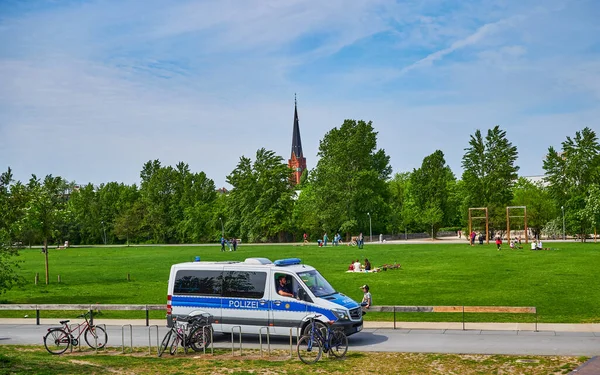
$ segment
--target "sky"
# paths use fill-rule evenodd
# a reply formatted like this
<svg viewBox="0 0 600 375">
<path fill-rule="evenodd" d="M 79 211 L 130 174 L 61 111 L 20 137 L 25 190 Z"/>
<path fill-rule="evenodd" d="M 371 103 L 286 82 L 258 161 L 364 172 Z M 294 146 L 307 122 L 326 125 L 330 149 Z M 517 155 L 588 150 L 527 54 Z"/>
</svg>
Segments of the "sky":
<svg viewBox="0 0 600 375">
<path fill-rule="evenodd" d="M 139 183 L 142 166 L 148 160 L 159 159 L 164 166 L 187 162 L 193 172 L 203 171 L 221 187 L 242 156 L 253 158 L 259 148 L 271 149 L 286 160 L 290 158 L 295 94 L 297 98 L 303 149 L 309 170 L 316 166 L 319 143 L 326 133 L 348 118 L 371 121 L 378 134 L 378 147 L 385 149 L 395 174 L 419 168 L 424 157 L 441 149 L 451 169 L 460 178 L 462 157 L 472 134 L 500 125 L 519 152 L 520 176 L 543 175 L 543 160 L 550 145 L 560 150 L 561 142 L 586 126 L 600 133 L 600 3 L 596 0 L 466 0 L 458 1 L 428 0 L 354 0 L 76 1 L 1 0 L 0 5 L 0 172 L 11 168 L 16 180 L 27 181 L 32 174 L 61 176 L 78 184 L 116 182 Z"/>
</svg>

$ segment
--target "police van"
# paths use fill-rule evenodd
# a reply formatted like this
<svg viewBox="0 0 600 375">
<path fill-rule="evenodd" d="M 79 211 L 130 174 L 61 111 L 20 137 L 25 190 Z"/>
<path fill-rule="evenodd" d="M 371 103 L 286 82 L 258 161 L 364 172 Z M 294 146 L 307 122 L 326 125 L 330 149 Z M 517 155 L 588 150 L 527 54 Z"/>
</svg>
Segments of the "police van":
<svg viewBox="0 0 600 375">
<path fill-rule="evenodd" d="M 342 327 L 347 336 L 361 331 L 363 327 L 362 312 L 360 305 L 349 297 L 336 291 L 315 268 L 301 263 L 300 259 L 295 258 L 278 260 L 273 262 L 265 258 L 247 258 L 244 262 L 227 261 L 213 262 L 197 261 L 172 265 L 169 278 L 167 302 L 167 325 L 171 328 L 175 316 L 184 316 L 193 313 L 206 313 L 211 315 L 215 332 L 230 333 L 233 327 L 240 326 L 244 333 L 260 334 L 261 327 L 268 327 L 271 335 L 290 335 L 290 328 L 299 328 L 303 331 L 307 329 L 308 315 L 320 314 L 318 319 L 324 324 L 335 320 L 335 327 Z"/>
</svg>

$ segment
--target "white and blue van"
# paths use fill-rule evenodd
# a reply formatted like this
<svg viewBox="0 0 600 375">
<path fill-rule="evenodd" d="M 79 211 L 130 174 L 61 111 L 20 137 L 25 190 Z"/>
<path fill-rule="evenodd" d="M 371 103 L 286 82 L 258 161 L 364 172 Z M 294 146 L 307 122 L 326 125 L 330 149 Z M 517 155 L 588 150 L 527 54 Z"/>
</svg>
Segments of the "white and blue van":
<svg viewBox="0 0 600 375">
<path fill-rule="evenodd" d="M 173 316 L 184 316 L 193 313 L 207 313 L 212 316 L 214 332 L 230 333 L 233 327 L 240 325 L 243 333 L 259 334 L 262 327 L 269 327 L 270 334 L 288 336 L 291 328 L 299 328 L 303 331 L 307 329 L 308 316 L 312 314 L 320 314 L 319 320 L 325 324 L 334 321 L 335 327 L 342 327 L 347 336 L 363 330 L 362 310 L 359 303 L 336 291 L 315 268 L 301 263 L 300 259 L 295 258 L 278 260 L 273 262 L 265 258 L 249 258 L 242 262 L 228 261 L 214 262 L 198 261 L 172 265 L 168 285 L 167 308 L 167 326 L 173 326 Z M 293 297 L 283 296 L 277 293 L 277 284 L 285 282 L 278 279 L 285 277 L 286 288 L 293 292 Z"/>
</svg>

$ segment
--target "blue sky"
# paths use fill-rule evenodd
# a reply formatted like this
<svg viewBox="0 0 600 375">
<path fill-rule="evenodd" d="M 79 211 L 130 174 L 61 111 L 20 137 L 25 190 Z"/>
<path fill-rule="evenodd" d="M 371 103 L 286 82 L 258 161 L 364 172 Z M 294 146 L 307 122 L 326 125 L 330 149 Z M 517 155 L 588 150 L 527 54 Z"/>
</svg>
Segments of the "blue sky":
<svg viewBox="0 0 600 375">
<path fill-rule="evenodd" d="M 253 157 L 258 148 L 265 147 L 288 159 L 291 151 L 294 93 L 297 93 L 303 146 L 309 169 L 315 167 L 318 146 L 325 133 L 348 118 L 371 120 L 379 134 L 378 145 L 390 155 L 394 173 L 419 168 L 423 158 L 440 148 L 453 171 L 460 177 L 462 156 L 475 129 L 486 131 L 498 123 L 518 149 L 521 175 L 539 175 L 549 145 L 559 148 L 561 142 L 586 126 L 600 132 L 600 2 L 594 0 L 504 0 L 451 2 L 439 0 L 393 1 L 382 0 L 172 1 L 0 1 L 0 8 L 0 170 L 11 167 L 16 178 L 25 182 L 33 172 L 40 177 L 51 173 L 79 183 L 117 181 L 136 184 L 144 161 L 160 159 L 164 166 L 186 161 L 194 172 L 203 171 L 221 187 L 242 155 Z"/>
</svg>

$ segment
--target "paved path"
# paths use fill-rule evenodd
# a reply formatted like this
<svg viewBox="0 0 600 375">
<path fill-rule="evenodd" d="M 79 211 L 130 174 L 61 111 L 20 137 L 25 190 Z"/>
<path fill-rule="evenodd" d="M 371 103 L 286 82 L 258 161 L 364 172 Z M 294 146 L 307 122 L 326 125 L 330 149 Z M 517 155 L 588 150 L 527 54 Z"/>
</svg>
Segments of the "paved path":
<svg viewBox="0 0 600 375">
<path fill-rule="evenodd" d="M 465 330 L 440 328 L 410 328 L 394 329 L 386 327 L 387 322 L 366 322 L 365 329 L 349 338 L 350 350 L 354 351 L 411 352 L 471 354 L 544 355 L 593 356 L 600 354 L 600 331 L 596 325 L 567 325 L 572 327 L 557 326 L 570 329 L 561 331 L 547 330 L 534 331 L 511 329 L 507 330 L 491 329 L 496 327 L 489 325 Z M 56 326 L 57 319 L 50 324 L 36 325 L 17 322 L 8 323 L 6 318 L 0 321 L 0 344 L 21 345 L 43 344 L 42 338 L 49 327 Z M 109 346 L 120 347 L 124 339 L 126 347 L 130 345 L 130 334 L 128 328 L 122 331 L 122 324 L 132 324 L 133 347 L 148 347 L 149 337 L 155 347 L 157 341 L 156 328 L 146 328 L 143 321 L 108 321 L 107 330 L 109 337 Z M 289 350 L 289 338 L 274 337 L 270 339 L 272 348 Z M 215 348 L 231 348 L 231 338 L 225 335 L 215 334 Z M 259 348 L 259 340 L 257 335 L 249 335 L 243 337 L 243 348 Z M 150 322 L 159 324 L 158 337 L 160 341 L 165 333 L 164 320 Z M 592 330 L 571 330 L 576 328 Z M 263 342 L 266 346 L 266 340 L 263 336 Z M 236 345 L 239 340 L 235 337 Z M 420 323 L 425 327 L 427 323 Z"/>
</svg>

